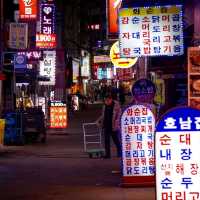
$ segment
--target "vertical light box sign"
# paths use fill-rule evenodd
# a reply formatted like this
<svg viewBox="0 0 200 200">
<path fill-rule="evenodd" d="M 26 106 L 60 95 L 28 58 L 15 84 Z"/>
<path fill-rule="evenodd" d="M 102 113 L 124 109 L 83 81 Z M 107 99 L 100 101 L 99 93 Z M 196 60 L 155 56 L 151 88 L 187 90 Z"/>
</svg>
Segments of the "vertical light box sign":
<svg viewBox="0 0 200 200">
<path fill-rule="evenodd" d="M 40 81 L 40 85 L 55 85 L 55 72 L 56 68 L 55 70 L 56 64 L 56 51 L 44 51 L 43 54 L 43 59 L 44 60 L 40 61 L 40 76 L 42 76 L 51 79 L 48 81 Z"/>
<path fill-rule="evenodd" d="M 107 35 L 108 39 L 118 39 L 118 11 L 121 6 L 122 0 L 108 0 L 106 1 L 107 7 L 106 5 L 107 9 L 106 7 L 107 15 Z"/>
<path fill-rule="evenodd" d="M 148 7 L 130 8 L 126 8 L 120 9 L 119 14 L 119 29 L 120 49 L 120 53 L 121 57 L 128 57 L 151 56 L 167 55 L 168 56 L 181 55 L 184 53 L 183 38 L 182 8 L 182 5 L 172 5 L 174 6 Z"/>
<path fill-rule="evenodd" d="M 155 169 L 154 142 L 155 122 L 155 118 L 153 114 L 150 109 L 142 105 L 132 105 L 127 107 L 122 114 L 121 119 L 121 129 L 122 151 L 123 174 L 122 181 L 122 185 L 126 186 L 133 185 L 151 185 L 155 183 L 154 179 Z"/>
<path fill-rule="evenodd" d="M 37 7 L 38 1 L 36 0 L 19 0 L 19 17 L 20 19 L 29 21 L 30 20 L 36 20 L 37 18 Z"/>
<path fill-rule="evenodd" d="M 155 141 L 156 157 L 156 192 L 157 200 L 173 200 L 177 199 L 192 200 L 196 200 L 200 199 L 200 147 L 199 149 L 200 141 L 200 112 L 199 110 L 187 107 L 182 107 L 180 108 L 176 108 L 170 111 L 162 117 L 157 126 L 156 131 Z"/>
<path fill-rule="evenodd" d="M 41 32 L 43 34 L 47 34 L 47 35 L 55 33 L 55 5 L 53 4 L 41 4 L 40 10 L 40 14 Z"/>
</svg>

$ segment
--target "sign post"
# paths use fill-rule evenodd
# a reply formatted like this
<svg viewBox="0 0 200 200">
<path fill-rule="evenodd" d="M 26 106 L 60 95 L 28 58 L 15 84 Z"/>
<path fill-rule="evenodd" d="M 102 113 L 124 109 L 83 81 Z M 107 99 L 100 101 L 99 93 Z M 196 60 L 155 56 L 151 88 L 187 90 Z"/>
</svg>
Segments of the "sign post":
<svg viewBox="0 0 200 200">
<path fill-rule="evenodd" d="M 199 178 L 200 170 L 200 147 L 199 149 L 200 141 L 200 111 L 196 109 L 187 107 L 182 107 L 180 108 L 176 108 L 170 111 L 163 116 L 159 122 L 156 129 L 155 142 L 156 164 L 156 192 L 157 200 L 171 200 L 175 199 L 194 200 L 200 199 L 200 182 Z"/>
</svg>

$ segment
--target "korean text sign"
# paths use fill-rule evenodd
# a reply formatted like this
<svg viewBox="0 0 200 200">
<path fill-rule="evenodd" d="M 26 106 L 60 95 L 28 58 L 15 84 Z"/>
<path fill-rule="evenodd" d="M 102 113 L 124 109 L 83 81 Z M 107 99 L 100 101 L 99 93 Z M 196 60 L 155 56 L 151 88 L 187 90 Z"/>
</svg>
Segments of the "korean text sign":
<svg viewBox="0 0 200 200">
<path fill-rule="evenodd" d="M 10 23 L 9 38 L 9 47 L 13 49 L 26 49 L 28 44 L 28 24 L 24 23 Z"/>
<path fill-rule="evenodd" d="M 133 84 L 132 89 L 132 95 L 133 95 L 136 102 L 143 103 L 152 103 L 156 93 L 156 88 L 154 84 L 151 80 L 147 79 L 139 79 Z"/>
<path fill-rule="evenodd" d="M 121 58 L 120 55 L 119 45 L 119 41 L 115 42 L 112 46 L 110 50 L 110 54 L 111 62 L 113 63 L 114 67 L 121 68 L 129 68 L 133 66 L 134 66 L 138 59 L 139 58 Z"/>
<path fill-rule="evenodd" d="M 119 14 L 119 27 L 120 51 L 121 57 L 128 57 L 151 56 L 166 55 L 170 56 L 177 55 L 181 55 L 184 53 L 183 40 L 182 10 L 182 6 L 178 5 L 177 6 L 173 6 L 155 7 L 148 7 L 128 8 L 120 9 Z"/>
<path fill-rule="evenodd" d="M 36 36 L 36 47 L 40 49 L 55 49 L 56 47 L 56 34 L 43 34 L 37 33 Z"/>
<path fill-rule="evenodd" d="M 58 101 L 53 101 L 55 102 L 51 102 L 50 109 L 50 128 L 66 128 L 67 126 L 67 108 L 65 103 Z"/>
<path fill-rule="evenodd" d="M 20 19 L 33 20 L 33 19 L 36 20 L 37 18 L 37 0 L 19 0 L 19 13 Z"/>
<path fill-rule="evenodd" d="M 40 21 L 41 25 L 41 33 L 44 34 L 51 34 L 55 33 L 55 5 L 53 4 L 41 4 L 40 13 L 41 11 L 41 17 Z"/>
<path fill-rule="evenodd" d="M 44 76 L 50 79 L 50 81 L 39 81 L 40 85 L 55 85 L 55 79 L 56 57 L 56 51 L 44 51 L 43 54 L 43 59 L 44 60 L 40 61 L 40 75 L 43 76 Z"/>
<path fill-rule="evenodd" d="M 157 126 L 156 131 L 155 141 L 156 157 L 156 182 L 157 200 L 175 200 L 179 199 L 184 200 L 196 200 L 200 199 L 200 182 L 199 178 L 200 174 L 200 147 L 199 149 L 200 141 L 200 111 L 196 109 L 187 107 L 183 107 L 179 108 L 176 108 L 170 111 L 162 117 Z"/>
<path fill-rule="evenodd" d="M 142 105 L 132 105 L 127 107 L 122 114 L 121 119 L 121 127 L 122 149 L 123 175 L 124 177 L 143 176 L 154 176 L 155 170 L 154 144 L 155 119 L 153 114 L 150 109 Z"/>
</svg>

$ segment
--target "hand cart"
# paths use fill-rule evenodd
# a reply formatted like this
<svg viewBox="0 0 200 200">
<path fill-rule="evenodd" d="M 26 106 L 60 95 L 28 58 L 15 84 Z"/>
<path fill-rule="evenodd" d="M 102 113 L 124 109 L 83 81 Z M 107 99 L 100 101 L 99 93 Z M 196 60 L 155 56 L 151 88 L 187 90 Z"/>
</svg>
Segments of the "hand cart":
<svg viewBox="0 0 200 200">
<path fill-rule="evenodd" d="M 84 136 L 84 151 L 88 154 L 90 158 L 99 158 L 104 156 L 104 153 L 105 151 L 102 144 L 102 130 L 98 125 L 97 123 L 83 123 L 82 125 Z"/>
</svg>

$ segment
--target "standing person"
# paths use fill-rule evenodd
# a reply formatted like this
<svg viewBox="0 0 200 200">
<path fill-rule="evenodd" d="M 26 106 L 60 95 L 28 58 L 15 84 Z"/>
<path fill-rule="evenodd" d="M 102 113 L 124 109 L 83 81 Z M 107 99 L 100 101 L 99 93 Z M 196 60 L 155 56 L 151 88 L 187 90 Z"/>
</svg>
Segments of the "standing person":
<svg viewBox="0 0 200 200">
<path fill-rule="evenodd" d="M 118 101 L 114 100 L 111 94 L 107 94 L 105 97 L 105 103 L 102 110 L 102 114 L 98 120 L 97 119 L 97 123 L 102 122 L 103 128 L 104 128 L 105 146 L 105 158 L 109 158 L 111 157 L 110 142 L 110 137 L 112 137 L 113 141 L 116 146 L 117 150 L 117 156 L 120 157 L 121 155 L 121 147 L 119 139 L 118 130 L 119 132 L 119 120 L 121 112 L 121 110 L 120 105 Z"/>
<path fill-rule="evenodd" d="M 125 102 L 125 90 L 123 85 L 122 82 L 119 86 L 119 100 L 121 105 L 123 105 Z"/>
</svg>

